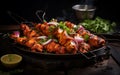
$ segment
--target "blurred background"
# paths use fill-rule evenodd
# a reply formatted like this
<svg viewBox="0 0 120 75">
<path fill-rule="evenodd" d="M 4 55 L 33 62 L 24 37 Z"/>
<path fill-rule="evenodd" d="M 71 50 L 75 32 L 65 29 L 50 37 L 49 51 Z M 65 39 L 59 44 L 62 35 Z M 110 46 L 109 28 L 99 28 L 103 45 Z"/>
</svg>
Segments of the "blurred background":
<svg viewBox="0 0 120 75">
<path fill-rule="evenodd" d="M 15 24 L 19 24 L 14 20 L 12 19 L 8 13 L 9 11 L 16 14 L 16 15 L 20 16 L 29 21 L 40 22 L 40 21 L 36 15 L 37 14 L 35 14 L 37 10 L 42 10 L 46 12 L 45 19 L 49 21 L 52 18 L 56 18 L 62 20 L 69 20 L 73 22 L 75 22 L 76 18 L 74 15 L 74 11 L 72 10 L 72 6 L 76 4 L 83 4 L 85 3 L 84 0 L 0 0 L 0 25 L 6 25 Z M 115 0 L 114 1 L 112 0 L 88 0 L 89 2 L 88 4 L 94 5 L 96 7 L 95 16 L 95 17 L 98 16 L 102 18 L 107 19 L 111 21 L 119 22 L 120 21 L 120 17 L 118 16 L 119 14 L 119 7 L 117 3 L 120 3 Z"/>
</svg>

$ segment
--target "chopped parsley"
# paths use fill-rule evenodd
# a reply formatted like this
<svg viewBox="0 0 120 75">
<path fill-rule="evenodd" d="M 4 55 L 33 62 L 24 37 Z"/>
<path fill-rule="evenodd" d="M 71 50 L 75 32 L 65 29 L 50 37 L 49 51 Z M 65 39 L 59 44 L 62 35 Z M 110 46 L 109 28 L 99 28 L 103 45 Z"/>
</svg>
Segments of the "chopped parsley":
<svg viewBox="0 0 120 75">
<path fill-rule="evenodd" d="M 91 19 L 87 19 L 85 20 L 81 23 L 79 24 L 82 25 L 84 27 L 88 30 L 94 33 L 109 33 L 113 32 L 116 25 L 116 23 L 114 22 L 111 23 L 110 21 L 103 19 L 99 17 L 97 17 L 93 20 Z"/>
<path fill-rule="evenodd" d="M 65 22 L 61 22 L 63 21 L 59 22 L 59 23 L 58 27 L 64 30 L 67 30 L 65 31 L 69 34 L 70 33 L 70 29 L 65 25 Z"/>
</svg>

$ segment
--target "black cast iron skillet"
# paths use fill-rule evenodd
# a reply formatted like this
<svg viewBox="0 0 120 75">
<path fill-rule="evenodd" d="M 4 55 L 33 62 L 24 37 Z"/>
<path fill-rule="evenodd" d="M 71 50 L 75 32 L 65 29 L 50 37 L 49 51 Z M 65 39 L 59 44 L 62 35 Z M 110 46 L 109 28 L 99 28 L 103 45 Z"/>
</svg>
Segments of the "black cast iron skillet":
<svg viewBox="0 0 120 75">
<path fill-rule="evenodd" d="M 75 54 L 57 54 L 53 53 L 41 52 L 31 52 L 29 48 L 16 43 L 13 43 L 12 45 L 16 52 L 21 53 L 27 55 L 33 56 L 41 58 L 45 58 L 56 59 L 75 59 L 82 58 L 89 59 L 96 58 L 98 56 L 102 55 L 106 53 L 106 50 L 108 50 L 107 45 L 105 45 L 101 47 L 87 52 L 88 53 L 83 53 L 79 52 Z"/>
<path fill-rule="evenodd" d="M 86 53 L 83 53 L 79 52 L 76 54 L 58 54 L 48 53 L 42 52 L 44 53 L 36 52 L 32 52 L 28 49 L 30 48 L 27 48 L 19 44 L 12 42 L 12 46 L 15 47 L 13 48 L 18 50 L 15 50 L 16 52 L 26 55 L 34 56 L 42 58 L 46 58 L 59 59 L 65 59 L 78 58 L 82 58 L 89 59 L 96 58 L 96 57 L 105 53 L 107 49 L 107 43 L 106 45 L 101 47 L 97 49 L 92 50 Z M 18 24 L 25 23 L 29 23 L 30 26 L 32 26 L 32 23 L 28 21 L 22 17 L 21 17 L 16 14 L 9 11 L 8 13 Z M 39 18 L 41 22 L 43 22 L 45 14 L 43 11 L 39 10 L 36 12 L 37 17 Z M 16 17 L 22 20 L 21 22 L 16 19 Z M 43 13 L 42 16 L 42 17 L 41 19 L 39 15 L 42 13 Z M 13 40 L 11 38 L 8 39 Z"/>
</svg>

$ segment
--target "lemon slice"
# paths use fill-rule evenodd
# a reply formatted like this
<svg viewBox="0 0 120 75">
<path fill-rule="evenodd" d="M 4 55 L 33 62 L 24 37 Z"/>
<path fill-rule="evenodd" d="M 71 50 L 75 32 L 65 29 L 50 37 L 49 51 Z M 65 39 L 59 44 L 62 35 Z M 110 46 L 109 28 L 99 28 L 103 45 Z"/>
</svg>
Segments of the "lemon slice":
<svg viewBox="0 0 120 75">
<path fill-rule="evenodd" d="M 1 58 L 1 61 L 4 66 L 10 68 L 16 67 L 22 60 L 22 56 L 21 56 L 17 54 L 5 54 L 7 55 L 3 55 Z"/>
</svg>

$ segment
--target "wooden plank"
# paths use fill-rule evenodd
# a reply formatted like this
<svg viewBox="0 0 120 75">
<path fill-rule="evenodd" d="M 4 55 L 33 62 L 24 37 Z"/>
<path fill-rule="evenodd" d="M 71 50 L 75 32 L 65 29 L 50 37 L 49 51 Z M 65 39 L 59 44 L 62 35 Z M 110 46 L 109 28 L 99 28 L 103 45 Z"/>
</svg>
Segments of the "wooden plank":
<svg viewBox="0 0 120 75">
<path fill-rule="evenodd" d="M 0 25 L 0 31 L 6 31 L 19 30 L 20 28 L 20 26 L 18 25 Z"/>
<path fill-rule="evenodd" d="M 111 50 L 111 54 L 114 59 L 116 62 L 116 64 L 117 62 L 119 66 L 120 64 L 120 47 L 114 47 L 116 46 L 111 44 L 110 46 Z"/>
</svg>

